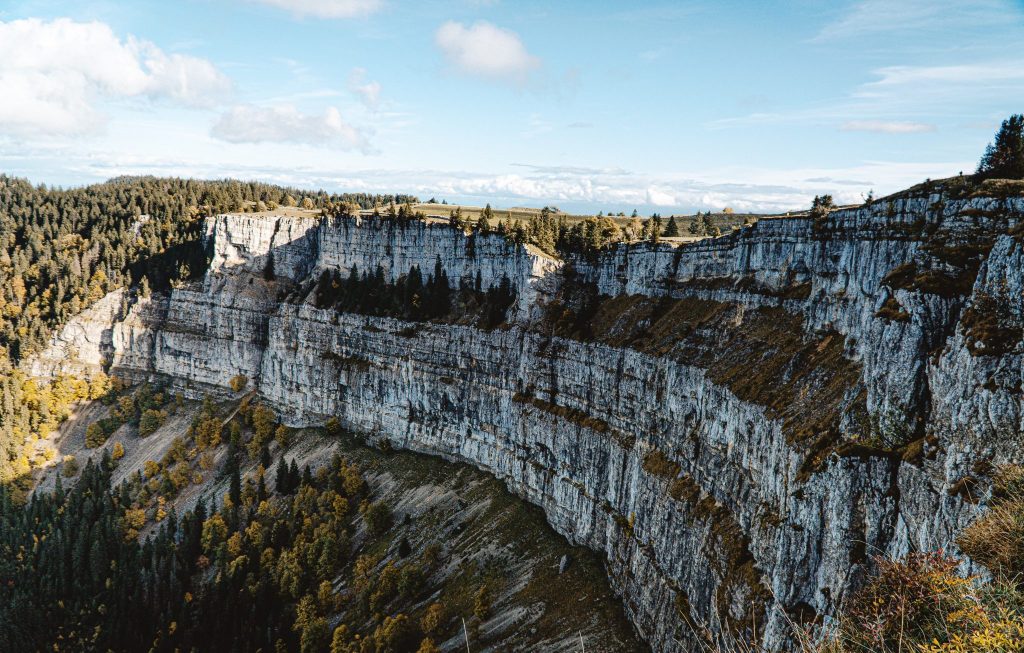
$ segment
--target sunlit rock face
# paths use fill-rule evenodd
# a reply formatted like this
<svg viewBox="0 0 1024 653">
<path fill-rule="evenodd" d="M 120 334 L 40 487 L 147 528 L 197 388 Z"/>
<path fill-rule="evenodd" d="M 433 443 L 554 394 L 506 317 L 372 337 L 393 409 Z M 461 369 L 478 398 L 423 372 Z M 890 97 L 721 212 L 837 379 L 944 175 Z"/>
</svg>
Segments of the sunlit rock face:
<svg viewBox="0 0 1024 653">
<path fill-rule="evenodd" d="M 758 638 L 771 649 L 787 647 L 791 625 L 830 614 L 870 568 L 872 555 L 901 555 L 914 549 L 955 548 L 955 535 L 984 505 L 988 469 L 1021 458 L 1021 325 L 1024 320 L 1024 247 L 1012 233 L 1024 209 L 1023 200 L 930 196 L 897 199 L 823 216 L 765 220 L 718 239 L 683 246 L 634 244 L 562 262 L 494 236 L 470 236 L 441 223 L 223 215 L 208 220 L 206 245 L 213 258 L 204 282 L 132 303 L 127 313 L 89 318 L 108 331 L 113 370 L 134 379 L 161 378 L 190 393 L 226 392 L 229 379 L 238 373 L 291 424 L 316 423 L 332 415 L 372 440 L 470 462 L 499 476 L 514 492 L 543 507 L 551 524 L 566 537 L 605 553 L 609 574 L 637 628 L 655 651 L 695 651 L 694 623 L 717 637 Z M 484 290 L 507 278 L 519 297 L 507 325 L 488 331 L 468 324 L 420 324 L 317 309 L 308 290 L 325 269 L 381 270 L 396 280 L 416 265 L 426 274 L 442 268 L 453 287 L 479 282 Z M 978 314 L 999 305 L 997 325 L 981 329 Z M 588 295 L 588 311 L 570 297 Z"/>
</svg>

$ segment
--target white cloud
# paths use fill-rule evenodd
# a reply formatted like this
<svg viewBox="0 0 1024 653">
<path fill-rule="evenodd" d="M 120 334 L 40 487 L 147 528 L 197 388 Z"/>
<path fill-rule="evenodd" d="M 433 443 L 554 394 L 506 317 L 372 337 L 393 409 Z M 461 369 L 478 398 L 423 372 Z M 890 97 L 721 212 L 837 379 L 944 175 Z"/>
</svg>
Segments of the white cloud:
<svg viewBox="0 0 1024 653">
<path fill-rule="evenodd" d="M 383 5 L 382 0 L 252 0 L 266 5 L 290 11 L 298 17 L 309 16 L 320 18 L 332 19 L 349 18 L 368 15 L 378 11 Z"/>
<path fill-rule="evenodd" d="M 851 120 L 843 123 L 840 127 L 841 131 L 871 132 L 897 134 L 931 132 L 936 130 L 935 125 L 925 123 L 909 121 L 854 120 Z"/>
<path fill-rule="evenodd" d="M 207 60 L 185 55 L 165 53 L 153 44 L 130 37 L 123 40 L 117 37 L 108 25 L 99 22 L 81 23 L 64 18 L 48 21 L 33 19 L 0 22 L 0 86 L 3 90 L 3 100 L 0 104 L 0 131 L 12 134 L 53 133 L 64 134 L 88 132 L 102 125 L 105 116 L 97 105 L 101 101 L 138 97 L 169 100 L 189 106 L 209 106 L 231 89 L 231 82 Z"/>
<path fill-rule="evenodd" d="M 287 143 L 337 147 L 344 150 L 368 151 L 369 147 L 365 135 L 343 119 L 337 108 L 329 106 L 322 115 L 304 114 L 292 106 L 260 107 L 249 105 L 240 105 L 223 114 L 211 130 L 211 135 L 221 140 L 233 143 Z"/>
<path fill-rule="evenodd" d="M 510 81 L 523 84 L 531 73 L 540 66 L 540 59 L 528 53 L 517 33 L 496 26 L 486 21 L 478 21 L 469 27 L 454 21 L 447 21 L 435 33 L 435 43 L 453 68 L 464 73 L 489 79 Z"/>
<path fill-rule="evenodd" d="M 354 68 L 351 73 L 349 79 L 349 90 L 360 98 L 364 105 L 373 110 L 375 110 L 379 107 L 381 88 L 380 82 L 367 80 L 367 71 L 362 68 Z"/>
</svg>

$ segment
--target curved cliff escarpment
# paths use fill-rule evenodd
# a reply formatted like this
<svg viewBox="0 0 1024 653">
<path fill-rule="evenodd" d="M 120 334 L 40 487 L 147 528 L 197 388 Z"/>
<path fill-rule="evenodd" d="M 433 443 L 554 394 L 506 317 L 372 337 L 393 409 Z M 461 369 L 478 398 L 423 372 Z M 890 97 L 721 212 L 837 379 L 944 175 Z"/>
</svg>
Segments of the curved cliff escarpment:
<svg viewBox="0 0 1024 653">
<path fill-rule="evenodd" d="M 222 389 L 239 372 L 292 423 L 317 422 L 331 415 L 375 441 L 469 462 L 493 473 L 518 494 L 543 507 L 550 523 L 571 540 L 601 551 L 630 618 L 656 651 L 693 651 L 699 636 L 757 638 L 771 648 L 785 647 L 792 625 L 830 616 L 871 565 L 871 556 L 954 546 L 954 537 L 983 505 L 987 469 L 1021 458 L 1022 244 L 1015 233 L 1024 205 L 1022 200 L 911 195 L 821 217 L 765 220 L 722 238 L 682 246 L 634 244 L 562 263 L 490 234 L 469 236 L 444 224 L 224 215 L 209 219 L 206 235 L 213 260 L 204 282 L 140 301 L 110 326 L 113 369 L 131 378 L 162 376 L 184 389 Z M 453 302 L 449 316 L 423 321 L 354 313 L 316 301 L 321 279 L 344 279 L 353 269 L 378 275 L 378 285 L 398 297 L 412 269 L 440 274 L 469 300 Z M 506 323 L 494 329 L 474 318 L 472 297 L 504 283 L 517 297 Z"/>
</svg>

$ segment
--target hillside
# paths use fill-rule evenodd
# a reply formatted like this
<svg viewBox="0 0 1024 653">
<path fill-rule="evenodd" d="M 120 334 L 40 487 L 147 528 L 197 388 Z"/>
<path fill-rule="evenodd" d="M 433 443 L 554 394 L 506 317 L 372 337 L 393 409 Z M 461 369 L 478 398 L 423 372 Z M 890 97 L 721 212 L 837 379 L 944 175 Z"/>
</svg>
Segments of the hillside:
<svg viewBox="0 0 1024 653">
<path fill-rule="evenodd" d="M 117 632 L 118 621 L 105 620 L 107 601 L 117 602 L 116 591 L 97 600 L 66 587 L 53 594 L 35 593 L 38 609 L 53 615 L 59 628 L 0 627 L 5 651 L 82 650 L 85 645 L 133 649 L 132 638 L 158 642 L 157 651 L 199 645 L 202 650 L 251 650 L 281 642 L 289 649 L 320 650 L 343 625 L 346 647 L 367 639 L 383 650 L 414 650 L 428 637 L 442 650 L 462 649 L 467 631 L 475 651 L 576 651 L 581 641 L 595 651 L 643 651 L 604 577 L 601 561 L 592 551 L 569 545 L 549 529 L 540 510 L 510 495 L 500 483 L 473 468 L 406 452 L 381 452 L 349 434 L 317 428 L 282 431 L 253 457 L 231 443 L 259 439 L 264 409 L 249 403 L 252 395 L 215 404 L 184 400 L 151 387 L 115 391 L 100 401 L 79 406 L 54 441 L 65 462 L 39 472 L 36 493 L 52 492 L 59 480 L 61 496 L 89 480 L 90 470 L 113 457 L 110 482 L 129 509 L 120 520 L 141 540 L 162 542 L 175 522 L 186 529 L 196 511 L 205 515 L 198 560 L 181 560 L 192 575 L 160 600 L 147 601 L 148 614 L 132 624 L 132 637 Z M 325 510 L 322 498 L 331 496 L 339 458 L 344 459 L 341 494 L 340 525 L 334 535 L 295 526 Z M 300 557 L 304 538 L 313 551 L 330 551 L 330 561 L 321 557 L 287 590 L 283 566 L 291 555 Z M 290 627 L 301 615 L 306 594 L 315 598 L 324 624 L 319 633 Z M 243 595 L 229 599 L 246 572 L 273 580 L 256 603 Z M 266 634 L 248 628 L 246 604 L 260 611 L 267 600 L 273 605 Z M 89 427 L 101 420 L 127 418 L 102 444 L 88 441 Z M 282 490 L 276 481 L 283 460 L 286 471 L 292 462 L 308 479 Z M 187 593 L 196 604 L 220 616 L 213 622 L 200 613 L 180 613 L 174 607 Z M 290 526 L 292 534 L 274 545 L 281 553 L 268 559 L 259 542 L 276 540 L 278 528 Z M 162 423 L 150 434 L 137 418 L 148 410 L 163 412 Z M 43 557 L 32 562 L 33 573 L 45 575 L 55 572 Z M 228 525 L 220 541 L 206 539 L 214 522 Z M 156 577 L 149 583 L 175 588 L 170 578 Z M 104 573 L 87 564 L 75 574 Z M 90 601 L 76 614 L 72 607 L 81 597 Z M 32 536 L 12 528 L 5 538 Z M 11 572 L 18 584 L 29 567 Z M 101 637 L 86 638 L 94 626 Z M 9 603 L 0 613 L 11 617 Z M 121 565 L 133 565 L 122 553 Z"/>
</svg>

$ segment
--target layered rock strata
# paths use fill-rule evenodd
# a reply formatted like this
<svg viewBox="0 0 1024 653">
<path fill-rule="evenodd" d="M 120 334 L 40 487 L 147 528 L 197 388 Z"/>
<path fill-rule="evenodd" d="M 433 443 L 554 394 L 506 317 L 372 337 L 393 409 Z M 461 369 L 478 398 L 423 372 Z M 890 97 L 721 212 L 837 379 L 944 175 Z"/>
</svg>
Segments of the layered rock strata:
<svg viewBox="0 0 1024 653">
<path fill-rule="evenodd" d="M 682 246 L 634 244 L 561 263 L 495 236 L 468 236 L 446 225 L 396 221 L 314 220 L 226 215 L 208 221 L 211 267 L 204 282 L 140 302 L 110 325 L 113 369 L 132 378 L 163 378 L 189 392 L 222 391 L 239 372 L 292 423 L 314 423 L 332 415 L 373 439 L 474 464 L 500 477 L 514 492 L 543 507 L 551 524 L 570 539 L 605 553 L 610 576 L 638 630 L 657 651 L 695 651 L 701 629 L 717 637 L 758 638 L 770 649 L 786 646 L 793 625 L 829 617 L 870 566 L 870 556 L 955 546 L 955 535 L 983 506 L 986 474 L 996 465 L 1021 460 L 1021 325 L 1024 321 L 1022 243 L 1015 234 L 1024 200 L 911 195 L 825 216 L 765 220 L 722 238 Z M 480 282 L 484 289 L 508 278 L 519 299 L 506 327 L 488 331 L 467 325 L 413 323 L 319 309 L 304 294 L 324 269 L 380 269 L 396 280 L 414 265 L 427 272 L 440 265 L 453 285 Z"/>
</svg>

